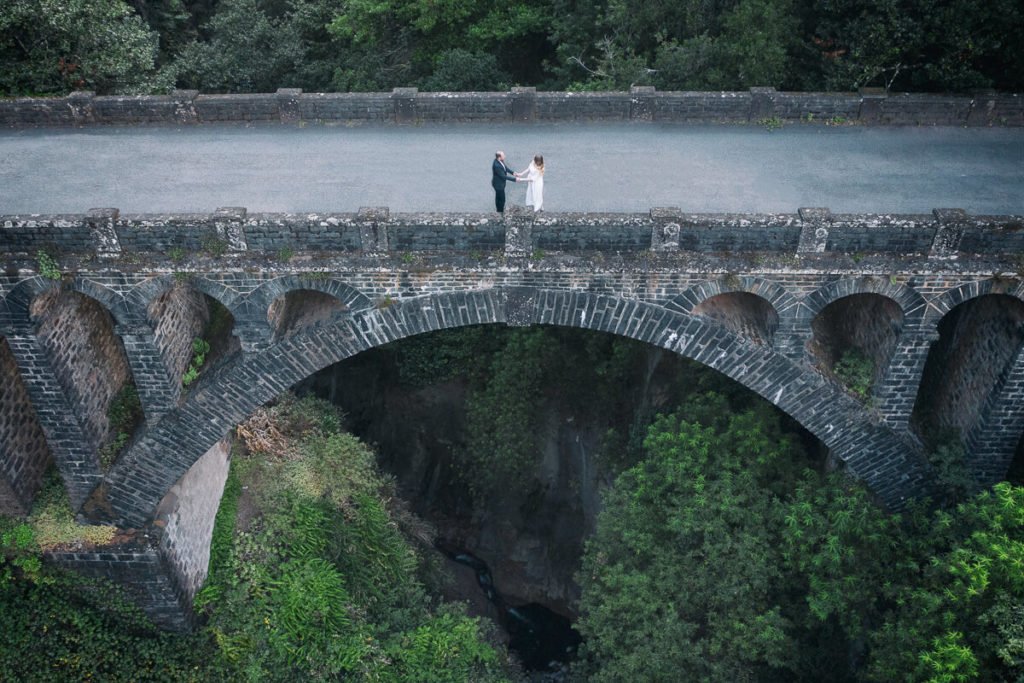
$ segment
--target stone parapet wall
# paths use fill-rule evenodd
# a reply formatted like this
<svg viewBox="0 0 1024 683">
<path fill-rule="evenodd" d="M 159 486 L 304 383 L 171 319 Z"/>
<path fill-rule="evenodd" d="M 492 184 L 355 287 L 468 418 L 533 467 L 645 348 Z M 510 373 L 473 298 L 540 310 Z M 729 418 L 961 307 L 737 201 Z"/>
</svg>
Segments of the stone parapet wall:
<svg viewBox="0 0 1024 683">
<path fill-rule="evenodd" d="M 801 209 L 795 214 L 687 214 L 673 208 L 652 209 L 649 213 L 542 213 L 514 210 L 502 217 L 491 213 L 391 213 L 385 208 L 367 208 L 355 213 L 303 214 L 248 214 L 245 209 L 236 207 L 209 214 L 172 214 L 119 215 L 117 209 L 106 209 L 101 230 L 94 211 L 84 215 L 38 215 L 0 216 L 0 253 L 21 253 L 33 257 L 40 249 L 52 254 L 95 253 L 106 258 L 138 252 L 188 255 L 205 253 L 290 250 L 294 252 L 453 252 L 470 253 L 530 251 L 598 252 L 679 251 L 687 252 L 870 253 L 950 255 L 955 253 L 1002 254 L 1024 252 L 1024 216 L 971 216 L 958 209 L 937 209 L 930 215 L 832 214 L 826 209 Z"/>
<path fill-rule="evenodd" d="M 584 121 L 653 121 L 669 123 L 756 123 L 771 119 L 812 124 L 856 123 L 870 125 L 1024 126 L 1024 95 L 983 92 L 965 95 L 878 92 L 866 88 L 859 92 L 779 92 L 772 88 L 752 88 L 747 91 L 725 92 L 658 91 L 651 87 L 636 87 L 628 92 L 538 92 L 533 88 L 516 88 L 508 92 L 420 92 L 415 88 L 396 88 L 392 92 L 358 93 L 305 93 L 298 89 L 281 89 L 274 93 L 244 94 L 203 94 L 190 90 L 178 90 L 169 95 L 139 96 L 96 96 L 90 92 L 76 92 L 61 98 L 14 98 L 0 100 L 0 127 L 214 123 L 219 122 L 368 123 Z"/>
</svg>

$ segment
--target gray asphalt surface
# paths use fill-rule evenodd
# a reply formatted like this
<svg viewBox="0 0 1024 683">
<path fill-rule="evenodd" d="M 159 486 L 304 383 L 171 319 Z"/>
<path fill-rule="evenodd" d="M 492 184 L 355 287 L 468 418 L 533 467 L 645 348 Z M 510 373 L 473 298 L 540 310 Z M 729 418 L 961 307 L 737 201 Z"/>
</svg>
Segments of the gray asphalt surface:
<svg viewBox="0 0 1024 683">
<path fill-rule="evenodd" d="M 835 212 L 928 212 L 935 207 L 959 207 L 976 214 L 1024 214 L 1024 129 L 893 128 L 789 126 L 770 132 L 759 126 L 682 126 L 601 124 L 465 125 L 311 127 L 222 125 L 0 131 L 0 214 L 81 212 L 94 207 L 118 207 L 123 212 L 208 212 L 220 206 L 245 206 L 252 212 L 305 211 L 350 211 L 362 206 L 389 206 L 392 211 L 493 211 L 490 166 L 495 149 L 503 149 L 515 170 L 524 169 L 535 152 L 546 156 L 545 209 L 551 211 L 644 211 L 654 206 L 677 206 L 692 212 L 792 212 L 803 206 L 828 206 Z M 526 185 L 509 187 L 509 202 L 522 204 Z"/>
</svg>

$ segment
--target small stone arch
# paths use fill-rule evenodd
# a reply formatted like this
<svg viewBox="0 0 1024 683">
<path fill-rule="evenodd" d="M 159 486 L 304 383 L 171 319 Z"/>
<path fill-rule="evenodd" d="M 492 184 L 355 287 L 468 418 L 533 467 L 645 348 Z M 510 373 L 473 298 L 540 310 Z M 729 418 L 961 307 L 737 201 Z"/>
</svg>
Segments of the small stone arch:
<svg viewBox="0 0 1024 683">
<path fill-rule="evenodd" d="M 808 344 L 808 350 L 818 366 L 828 373 L 839 372 L 837 367 L 841 364 L 863 364 L 870 363 L 871 374 L 869 386 L 875 386 L 884 375 L 902 334 L 904 326 L 904 312 L 894 300 L 881 294 L 857 293 L 838 298 L 821 309 L 811 322 L 811 338 Z M 868 391 L 868 386 L 858 386 L 855 391 Z"/>
<path fill-rule="evenodd" d="M 136 320 L 145 322 L 153 330 L 153 339 L 174 382 L 180 382 L 193 356 L 192 340 L 203 336 L 212 348 L 206 355 L 206 368 L 232 355 L 241 348 L 235 327 L 235 309 L 243 299 L 234 291 L 217 281 L 189 274 L 166 274 L 142 281 L 126 295 L 128 306 Z M 168 305 L 173 298 L 175 305 Z"/>
<path fill-rule="evenodd" d="M 19 516 L 27 514 L 41 484 L 44 472 L 53 460 L 49 445 L 15 358 L 5 337 L 0 334 L 0 416 L 0 514 Z"/>
<path fill-rule="evenodd" d="M 266 311 L 267 321 L 276 337 L 287 335 L 310 324 L 322 323 L 335 315 L 369 307 L 373 303 L 363 293 L 347 284 L 332 278 L 307 275 L 288 275 L 264 283 L 247 297 L 252 308 Z"/>
<path fill-rule="evenodd" d="M 953 309 L 963 303 L 990 294 L 1002 294 L 1019 299 L 1024 300 L 1024 280 L 996 278 L 974 281 L 946 291 L 930 300 L 921 324 L 929 328 L 936 328 L 944 317 Z"/>
<path fill-rule="evenodd" d="M 705 299 L 693 309 L 693 315 L 709 319 L 758 344 L 770 344 L 779 325 L 779 316 L 774 307 L 766 300 L 754 294 L 746 292 L 730 292 L 716 295 Z"/>
<path fill-rule="evenodd" d="M 154 300 L 165 294 L 168 290 L 182 285 L 186 285 L 211 298 L 232 312 L 240 295 L 220 282 L 197 275 L 188 273 L 172 273 L 150 278 L 135 286 L 126 296 L 127 305 L 138 320 L 147 318 L 148 311 Z"/>
<path fill-rule="evenodd" d="M 247 298 L 265 303 L 269 307 L 272 302 L 292 291 L 302 290 L 315 291 L 332 297 L 337 300 L 349 310 L 357 310 L 370 307 L 374 304 L 366 295 L 359 290 L 346 283 L 331 277 L 319 277 L 307 274 L 295 274 L 284 276 L 265 282 L 250 293 Z"/>
<path fill-rule="evenodd" d="M 49 287 L 32 297 L 28 313 L 38 344 L 44 349 L 53 372 L 82 429 L 82 433 L 89 447 L 97 451 L 114 436 L 108 410 L 120 392 L 134 383 L 134 376 L 120 336 L 116 328 L 116 319 L 107 306 L 77 288 L 67 287 Z"/>
<path fill-rule="evenodd" d="M 225 366 L 212 383 L 199 389 L 189 401 L 148 430 L 107 477 L 107 498 L 119 522 L 131 525 L 145 524 L 168 489 L 214 444 L 247 415 L 280 392 L 330 364 L 364 351 L 408 336 L 449 328 L 491 323 L 557 325 L 607 332 L 653 344 L 716 369 L 761 395 L 786 412 L 833 449 L 853 474 L 865 477 L 878 494 L 895 506 L 910 489 L 927 487 L 928 474 L 908 443 L 868 414 L 863 406 L 815 373 L 805 370 L 767 347 L 751 343 L 719 325 L 644 302 L 578 291 L 548 291 L 523 287 L 432 294 L 365 309 L 277 340 L 267 349 Z"/>
<path fill-rule="evenodd" d="M 817 317 L 826 306 L 842 298 L 858 294 L 875 294 L 892 300 L 902 310 L 902 325 L 904 329 L 915 328 L 920 325 L 927 307 L 926 302 L 922 295 L 911 287 L 893 282 L 889 278 L 872 276 L 854 278 L 843 278 L 829 283 L 806 295 L 801 301 L 799 318 L 807 322 Z"/>
<path fill-rule="evenodd" d="M 934 322 L 939 338 L 932 345 L 926 360 L 910 423 L 926 442 L 934 441 L 935 436 L 956 433 L 966 440 L 992 407 L 988 402 L 1001 388 L 1016 358 L 1024 346 L 1024 303 L 1018 286 L 1004 290 L 988 281 L 966 285 L 944 295 L 933 310 L 947 312 Z"/>
<path fill-rule="evenodd" d="M 131 321 L 131 313 L 124 298 L 116 292 L 89 279 L 77 277 L 56 281 L 37 276 L 33 276 L 17 283 L 8 293 L 4 299 L 11 321 L 30 322 L 33 301 L 39 296 L 56 289 L 77 292 L 95 301 L 109 313 L 117 323 L 125 323 Z"/>
<path fill-rule="evenodd" d="M 770 280 L 754 276 L 726 276 L 718 279 L 701 282 L 675 297 L 666 304 L 666 308 L 689 314 L 706 300 L 718 295 L 732 293 L 748 293 L 757 296 L 767 302 L 780 316 L 798 303 L 796 298 L 782 286 Z"/>
</svg>

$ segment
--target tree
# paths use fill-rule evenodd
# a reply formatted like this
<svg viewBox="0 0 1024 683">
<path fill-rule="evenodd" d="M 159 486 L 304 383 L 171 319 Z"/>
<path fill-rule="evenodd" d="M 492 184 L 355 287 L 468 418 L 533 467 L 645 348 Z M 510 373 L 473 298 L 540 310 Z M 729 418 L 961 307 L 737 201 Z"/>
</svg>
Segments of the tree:
<svg viewBox="0 0 1024 683">
<path fill-rule="evenodd" d="M 779 540 L 785 509 L 779 496 L 800 469 L 798 445 L 781 433 L 778 419 L 762 407 L 734 413 L 722 397 L 709 394 L 653 424 L 645 441 L 646 460 L 620 475 L 606 498 L 595 536 L 587 543 L 580 580 L 583 589 L 579 629 L 585 638 L 582 668 L 594 680 L 747 680 L 794 669 L 796 644 L 783 589 L 790 579 L 782 561 Z"/>
<path fill-rule="evenodd" d="M 266 13 L 257 0 L 224 0 L 207 28 L 210 37 L 207 42 L 192 42 L 182 50 L 175 64 L 180 85 L 215 92 L 272 92 L 280 87 L 286 87 L 304 58 L 304 45 L 295 27 L 287 17 L 273 18 Z"/>
<path fill-rule="evenodd" d="M 828 0 L 819 6 L 813 40 L 826 64 L 826 87 L 844 90 L 867 85 L 916 90 L 964 90 L 974 87 L 1000 87 L 1018 90 L 1024 83 L 1024 60 L 1016 38 L 1024 28 L 1024 9 L 1014 0 L 912 0 L 908 2 L 893 0 Z"/>
<path fill-rule="evenodd" d="M 469 91 L 502 90 L 507 89 L 509 78 L 498 66 L 497 60 L 493 54 L 472 53 L 463 49 L 455 48 L 441 53 L 437 59 L 437 64 L 432 75 L 422 83 L 425 90 L 432 91 Z"/>
<path fill-rule="evenodd" d="M 74 90 L 89 89 L 101 94 L 140 94 L 167 90 L 172 84 L 171 74 L 155 67 L 159 39 L 122 0 L 20 0 L 0 5 L 0 93 L 10 95 L 58 95 Z"/>
<path fill-rule="evenodd" d="M 1004 482 L 946 512 L 918 513 L 906 534 L 902 554 L 910 560 L 912 570 L 892 575 L 894 601 L 881 626 L 871 634 L 871 655 L 867 674 L 874 680 L 1019 680 L 1024 673 L 1024 609 L 1024 489 Z"/>
</svg>

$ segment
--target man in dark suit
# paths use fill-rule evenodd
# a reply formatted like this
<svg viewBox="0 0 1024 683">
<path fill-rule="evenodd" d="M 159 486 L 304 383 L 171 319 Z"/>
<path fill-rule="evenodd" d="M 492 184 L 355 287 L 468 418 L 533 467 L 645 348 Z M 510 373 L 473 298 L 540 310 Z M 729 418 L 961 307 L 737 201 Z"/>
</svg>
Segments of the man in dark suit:
<svg viewBox="0 0 1024 683">
<path fill-rule="evenodd" d="M 518 178 L 508 169 L 504 162 L 505 156 L 503 151 L 498 150 L 495 155 L 495 159 L 492 165 L 492 186 L 495 192 L 495 204 L 497 212 L 503 213 L 505 206 L 505 189 L 506 181 L 518 182 Z"/>
</svg>

